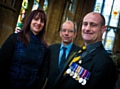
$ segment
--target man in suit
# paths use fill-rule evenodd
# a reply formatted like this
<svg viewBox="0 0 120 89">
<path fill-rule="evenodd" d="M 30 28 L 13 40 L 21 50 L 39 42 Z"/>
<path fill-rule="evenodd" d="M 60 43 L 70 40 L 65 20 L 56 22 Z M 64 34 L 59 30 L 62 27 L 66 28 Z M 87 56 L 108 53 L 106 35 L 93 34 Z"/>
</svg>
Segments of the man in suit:
<svg viewBox="0 0 120 89">
<path fill-rule="evenodd" d="M 49 70 L 48 79 L 45 89 L 53 89 L 53 86 L 56 79 L 61 72 L 63 68 L 60 69 L 60 62 L 62 61 L 61 56 L 62 58 L 63 51 L 62 47 L 66 47 L 66 53 L 65 58 L 66 56 L 65 62 L 62 63 L 64 67 L 64 63 L 68 60 L 67 59 L 71 53 L 79 50 L 80 48 L 80 47 L 73 43 L 73 41 L 77 34 L 77 27 L 75 23 L 69 20 L 67 21 L 65 21 L 62 25 L 59 33 L 62 40 L 62 42 L 57 44 L 54 44 L 49 46 L 50 52 L 50 59 L 49 57 L 50 63 Z"/>
<path fill-rule="evenodd" d="M 105 23 L 105 19 L 100 13 L 94 12 L 90 12 L 83 18 L 82 29 L 82 37 L 84 41 L 84 45 L 86 46 L 81 47 L 83 48 L 74 54 L 76 55 L 74 55 L 68 59 L 69 61 L 65 64 L 64 69 L 65 67 L 65 71 L 62 71 L 62 72 L 56 80 L 55 85 L 53 89 L 114 89 L 117 77 L 116 78 L 117 72 L 116 67 L 113 61 L 109 56 L 102 44 L 102 36 L 104 32 L 106 29 Z"/>
</svg>

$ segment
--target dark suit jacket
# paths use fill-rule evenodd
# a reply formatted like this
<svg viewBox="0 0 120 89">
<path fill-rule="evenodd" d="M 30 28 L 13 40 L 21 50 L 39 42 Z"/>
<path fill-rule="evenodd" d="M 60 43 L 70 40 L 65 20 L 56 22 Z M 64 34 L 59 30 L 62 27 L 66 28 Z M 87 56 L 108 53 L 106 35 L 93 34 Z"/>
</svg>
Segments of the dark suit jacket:
<svg viewBox="0 0 120 89">
<path fill-rule="evenodd" d="M 49 69 L 48 81 L 46 85 L 46 88 L 44 89 L 53 89 L 53 86 L 56 79 L 60 73 L 59 74 L 58 65 L 59 53 L 61 44 L 54 44 L 50 46 L 49 45 L 50 55 L 50 59 L 49 57 L 50 62 Z M 81 49 L 80 47 L 74 44 L 73 44 L 69 53 L 68 56 L 69 58 L 69 55 L 73 52 L 75 52 Z"/>
<path fill-rule="evenodd" d="M 82 59 L 82 63 L 80 64 L 79 65 L 83 67 L 89 71 L 91 72 L 90 78 L 89 79 L 86 84 L 87 85 L 81 85 L 81 83 L 80 83 L 67 74 L 64 77 L 63 74 L 65 71 L 63 71 L 56 80 L 55 84 L 54 89 L 114 89 L 115 84 L 116 80 L 116 68 L 113 61 L 109 56 L 103 47 L 102 44 L 97 48 L 97 49 L 92 52 L 88 54 L 83 58 Z M 68 63 L 67 65 L 66 63 L 65 66 L 67 67 L 64 67 L 66 71 L 67 70 L 68 64 L 70 63 L 68 62 L 72 60 L 72 56 L 71 58 L 69 58 L 67 63 Z"/>
</svg>

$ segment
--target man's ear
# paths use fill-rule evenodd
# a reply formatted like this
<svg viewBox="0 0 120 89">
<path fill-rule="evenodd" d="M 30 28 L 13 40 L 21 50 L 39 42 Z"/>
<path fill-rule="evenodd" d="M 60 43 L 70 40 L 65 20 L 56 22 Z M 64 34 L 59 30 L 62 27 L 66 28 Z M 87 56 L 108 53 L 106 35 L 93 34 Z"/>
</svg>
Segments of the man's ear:
<svg viewBox="0 0 120 89">
<path fill-rule="evenodd" d="M 74 36 L 75 39 L 77 37 L 77 33 L 75 31 Z"/>
<path fill-rule="evenodd" d="M 62 37 L 62 34 L 60 30 L 59 33 L 60 37 Z"/>
<path fill-rule="evenodd" d="M 106 26 L 102 26 L 102 35 L 107 29 L 107 27 Z"/>
</svg>

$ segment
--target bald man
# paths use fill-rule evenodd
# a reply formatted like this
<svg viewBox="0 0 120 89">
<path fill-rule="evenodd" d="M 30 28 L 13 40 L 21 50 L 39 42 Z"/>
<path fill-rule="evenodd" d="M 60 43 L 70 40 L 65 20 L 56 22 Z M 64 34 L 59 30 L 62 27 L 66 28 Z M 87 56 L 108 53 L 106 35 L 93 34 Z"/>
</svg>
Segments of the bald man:
<svg viewBox="0 0 120 89">
<path fill-rule="evenodd" d="M 117 70 L 113 61 L 109 56 L 102 44 L 102 36 L 106 29 L 105 23 L 105 19 L 101 14 L 94 12 L 90 12 L 83 18 L 82 29 L 82 31 L 81 32 L 84 43 L 84 45 L 81 50 L 80 50 L 68 60 L 71 60 L 66 67 L 66 69 L 60 77 L 56 79 L 54 89 L 114 89 L 116 81 Z"/>
</svg>

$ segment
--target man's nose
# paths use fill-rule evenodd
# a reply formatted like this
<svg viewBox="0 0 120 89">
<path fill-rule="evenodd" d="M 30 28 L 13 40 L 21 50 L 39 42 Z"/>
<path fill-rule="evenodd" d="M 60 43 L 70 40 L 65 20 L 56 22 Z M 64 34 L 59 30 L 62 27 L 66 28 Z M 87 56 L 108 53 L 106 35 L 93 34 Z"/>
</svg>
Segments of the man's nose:
<svg viewBox="0 0 120 89">
<path fill-rule="evenodd" d="M 86 30 L 90 30 L 91 28 L 92 27 L 88 24 L 86 27 Z"/>
</svg>

